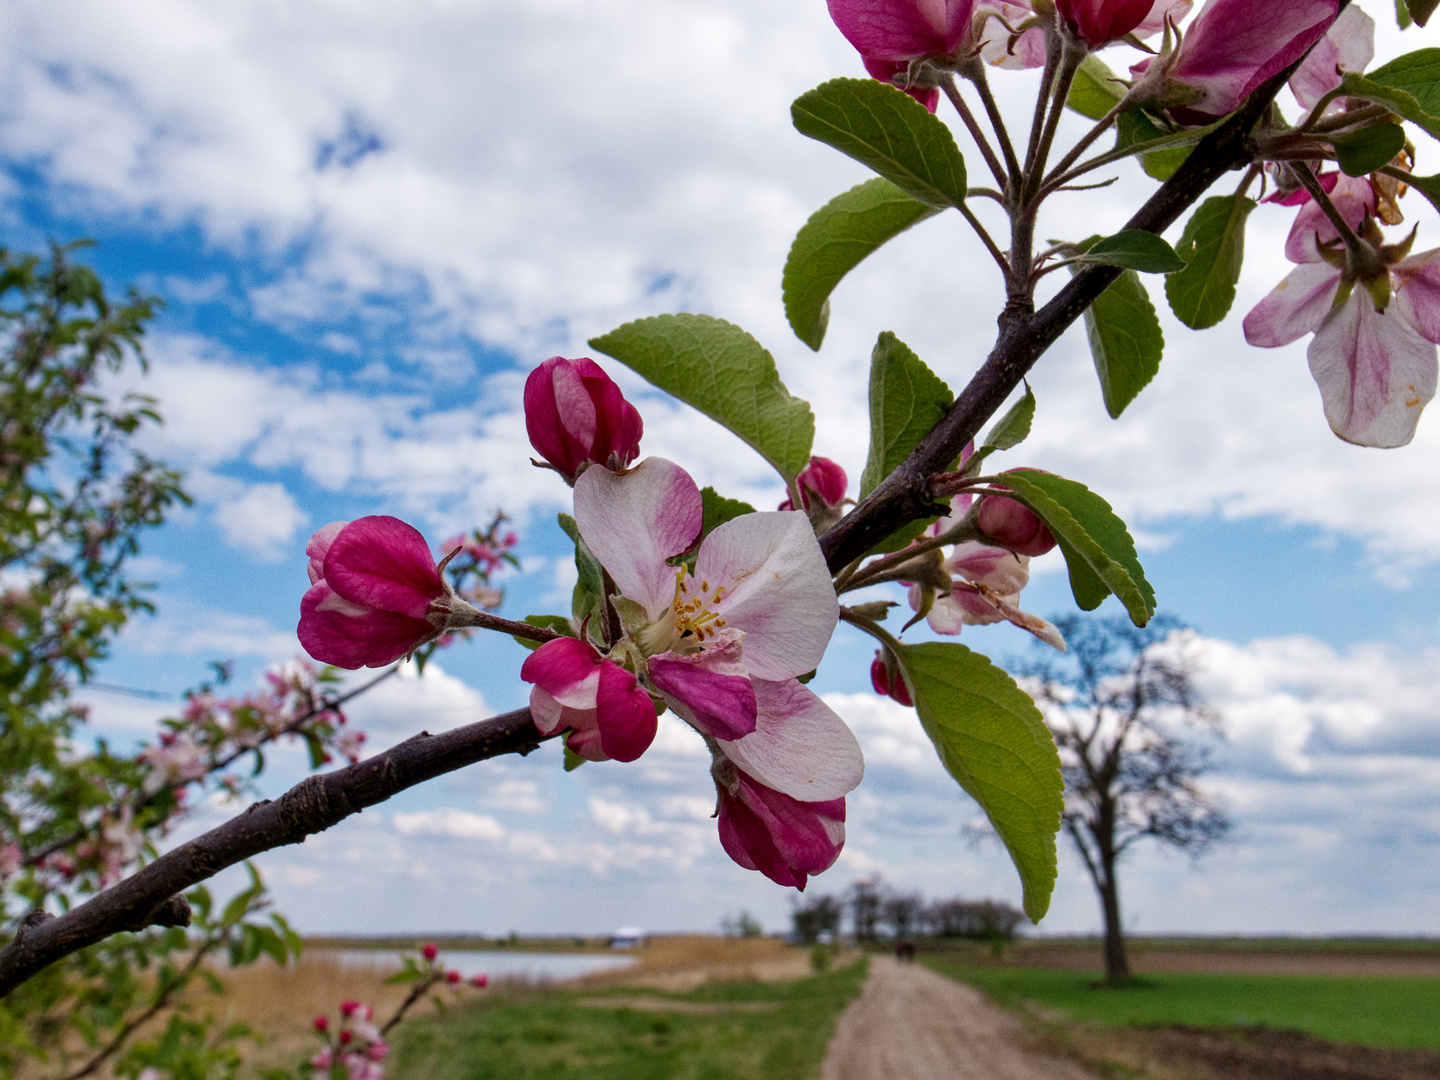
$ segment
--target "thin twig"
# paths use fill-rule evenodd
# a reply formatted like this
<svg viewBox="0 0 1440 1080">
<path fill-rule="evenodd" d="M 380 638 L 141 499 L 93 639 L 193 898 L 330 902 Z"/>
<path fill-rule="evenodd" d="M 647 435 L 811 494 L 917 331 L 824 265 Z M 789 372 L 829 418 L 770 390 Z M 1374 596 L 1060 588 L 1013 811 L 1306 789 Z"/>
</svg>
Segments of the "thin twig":
<svg viewBox="0 0 1440 1080">
<path fill-rule="evenodd" d="M 980 151 L 1001 189 L 1007 188 L 1010 182 L 1005 172 L 1005 168 L 999 159 L 981 127 L 961 95 L 953 77 L 948 75 L 940 84 L 942 90 L 955 108 Z"/>
<path fill-rule="evenodd" d="M 1011 173 L 1011 178 L 1008 187 L 1013 190 L 1018 189 L 1024 175 L 1022 171 L 1001 112 L 990 88 L 983 63 L 974 66 L 974 73 L 967 72 L 967 76 L 976 88 L 991 124 L 1001 145 L 1002 151 Z"/>
</svg>

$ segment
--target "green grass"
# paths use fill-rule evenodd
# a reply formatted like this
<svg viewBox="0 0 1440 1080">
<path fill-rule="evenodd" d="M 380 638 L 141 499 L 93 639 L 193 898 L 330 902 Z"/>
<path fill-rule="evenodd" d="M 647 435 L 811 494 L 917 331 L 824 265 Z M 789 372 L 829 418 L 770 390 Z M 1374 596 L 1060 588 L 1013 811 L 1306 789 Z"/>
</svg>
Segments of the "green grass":
<svg viewBox="0 0 1440 1080">
<path fill-rule="evenodd" d="M 800 1080 L 817 1075 L 838 1014 L 860 991 L 867 965 L 862 961 L 844 970 L 788 983 L 709 984 L 685 995 L 630 988 L 584 993 L 543 993 L 496 997 L 472 1007 L 454 1010 L 438 1019 L 407 1024 L 386 1070 L 407 1080 L 514 1080 L 561 1077 L 571 1080 Z M 640 997 L 710 1004 L 775 1003 L 774 1010 L 704 1014 L 642 1011 L 619 1004 L 613 1009 L 580 1006 L 577 999 Z"/>
<path fill-rule="evenodd" d="M 1115 989 L 1092 989 L 1096 974 L 1066 970 L 960 966 L 937 957 L 924 959 L 936 970 L 975 985 L 1002 1004 L 1015 1005 L 1025 1000 L 1062 1011 L 1071 1019 L 1113 1026 L 1188 1025 L 1204 1027 L 1258 1026 L 1303 1031 L 1332 1042 L 1381 1047 L 1440 1049 L 1440 978 L 1182 974 L 1146 975 L 1146 985 Z"/>
</svg>

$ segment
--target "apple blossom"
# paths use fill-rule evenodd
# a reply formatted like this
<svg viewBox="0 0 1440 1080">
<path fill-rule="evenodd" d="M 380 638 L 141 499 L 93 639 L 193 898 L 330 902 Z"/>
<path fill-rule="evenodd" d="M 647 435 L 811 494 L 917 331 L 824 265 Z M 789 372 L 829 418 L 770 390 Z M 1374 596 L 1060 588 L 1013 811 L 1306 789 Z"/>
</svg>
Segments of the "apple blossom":
<svg viewBox="0 0 1440 1080">
<path fill-rule="evenodd" d="M 986 61 L 998 67 L 1016 69 L 1039 67 L 1045 64 L 1047 56 L 1045 37 L 1047 25 L 1054 21 L 1057 7 L 1070 23 L 1074 32 L 1094 49 L 1123 38 L 1146 39 L 1162 32 L 1168 22 L 1174 24 L 1183 19 L 1193 5 L 1193 0 L 1074 0 L 1060 5 L 1053 0 L 981 0 L 977 7 L 977 17 L 995 14 L 985 22 L 983 54 Z M 1129 22 L 1134 11 L 1144 8 L 1139 21 L 1122 33 L 1115 28 Z"/>
<path fill-rule="evenodd" d="M 343 668 L 378 667 L 393 663 L 449 629 L 471 625 L 466 616 L 479 613 L 447 584 L 421 533 L 401 520 L 386 516 L 370 516 L 350 522 L 334 522 L 315 532 L 306 548 L 312 585 L 302 600 L 298 636 L 306 651 L 314 658 Z"/>
<path fill-rule="evenodd" d="M 639 413 L 600 366 L 590 358 L 569 359 L 553 356 L 531 372 L 524 389 L 524 407 L 527 433 L 534 448 L 546 462 L 571 483 L 591 463 L 622 469 L 637 457 L 644 426 Z"/>
<path fill-rule="evenodd" d="M 796 476 L 795 486 L 799 491 L 803 510 L 810 518 L 818 536 L 834 525 L 843 516 L 848 480 L 844 468 L 832 460 L 819 456 L 812 456 L 807 466 Z M 795 509 L 792 500 L 787 497 L 778 508 L 781 512 Z"/>
<path fill-rule="evenodd" d="M 938 92 L 933 81 L 924 77 L 921 67 L 925 62 L 951 68 L 970 57 L 978 49 L 971 30 L 977 0 L 828 0 L 829 13 L 841 32 L 860 53 L 867 71 L 879 80 L 898 84 L 933 113 L 938 105 Z"/>
<path fill-rule="evenodd" d="M 977 525 L 988 541 L 1022 556 L 1040 556 L 1053 549 L 1056 543 L 1048 528 L 1029 508 L 1015 500 L 1000 496 L 988 496 L 980 500 L 976 516 Z"/>
<path fill-rule="evenodd" d="M 488 976 L 484 974 L 477 974 L 471 978 L 470 982 L 472 986 L 482 989 L 488 987 Z"/>
<path fill-rule="evenodd" d="M 888 696 L 902 705 L 913 706 L 913 702 L 903 678 L 895 667 L 881 651 L 877 650 L 871 666 L 871 674 L 872 686 L 876 693 L 882 696 Z"/>
<path fill-rule="evenodd" d="M 1273 0 L 1262 4 L 1251 0 L 1209 0 L 1169 54 L 1135 65 L 1131 70 L 1142 76 L 1135 101 L 1151 101 L 1162 107 L 1172 107 L 1172 114 L 1183 121 L 1201 123 L 1236 110 L 1260 84 L 1298 60 L 1327 32 L 1339 13 L 1339 0 Z"/>
<path fill-rule="evenodd" d="M 1308 111 L 1313 109 L 1325 95 L 1338 88 L 1344 73 L 1364 71 L 1375 56 L 1375 23 L 1357 4 L 1351 3 L 1339 16 L 1292 76 L 1289 83 L 1290 89 L 1301 106 Z"/>
<path fill-rule="evenodd" d="M 428 962 L 433 962 L 438 955 L 438 948 L 436 944 L 432 943 L 426 943 L 422 948 L 422 956 Z"/>
<path fill-rule="evenodd" d="M 1385 246 L 1373 221 L 1367 220 L 1359 251 L 1351 255 L 1330 244 L 1301 251 L 1307 258 L 1247 315 L 1243 323 L 1247 342 L 1260 347 L 1279 347 L 1314 333 L 1307 355 L 1332 430 L 1344 440 L 1366 446 L 1397 447 L 1411 442 L 1423 408 L 1435 395 L 1437 379 L 1437 345 L 1440 341 L 1440 249 L 1408 256 L 1409 243 Z"/>
<path fill-rule="evenodd" d="M 571 729 L 566 741 L 572 751 L 588 760 L 634 761 L 649 747 L 657 731 L 656 711 L 648 693 L 637 685 L 636 675 L 601 655 L 587 642 L 567 637 L 547 642 L 528 657 L 520 670 L 522 680 L 534 684 L 529 703 L 538 730 L 546 736 L 565 727 Z"/>
<path fill-rule="evenodd" d="M 912 609 L 919 613 L 924 611 L 931 628 L 938 633 L 951 636 L 960 634 L 964 625 L 983 625 L 1006 621 L 1027 631 L 1063 652 L 1066 648 L 1063 637 L 1053 623 L 1018 609 L 1019 593 L 1028 582 L 1029 557 L 974 541 L 956 544 L 943 566 L 945 573 L 952 576 L 948 592 L 932 599 L 926 597 L 927 584 L 911 585 L 909 598 Z M 931 606 L 924 610 L 928 598 Z"/>
<path fill-rule="evenodd" d="M 1056 8 L 1069 29 L 1093 48 L 1098 48 L 1110 42 L 1123 38 L 1136 30 L 1149 15 L 1156 0 L 1054 0 Z"/>
<path fill-rule="evenodd" d="M 809 876 L 827 870 L 839 856 L 844 844 L 845 801 L 842 797 L 824 801 L 801 801 L 761 784 L 740 769 L 717 769 L 719 835 L 725 851 L 736 863 L 748 869 L 757 870 L 779 884 L 804 890 Z"/>
</svg>

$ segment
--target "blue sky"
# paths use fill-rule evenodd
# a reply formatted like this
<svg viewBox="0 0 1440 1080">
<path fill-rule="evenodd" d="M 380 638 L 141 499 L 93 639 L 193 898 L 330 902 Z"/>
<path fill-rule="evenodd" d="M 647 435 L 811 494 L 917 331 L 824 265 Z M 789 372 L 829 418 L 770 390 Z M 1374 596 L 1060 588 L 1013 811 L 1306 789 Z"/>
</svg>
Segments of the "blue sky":
<svg viewBox="0 0 1440 1080">
<path fill-rule="evenodd" d="M 128 630 L 103 679 L 174 694 L 203 677 L 210 659 L 237 658 L 241 683 L 292 654 L 306 535 L 324 522 L 384 511 L 408 518 L 435 540 L 502 507 L 520 524 L 526 569 L 508 582 L 507 614 L 563 609 L 572 570 L 554 519 L 566 489 L 529 466 L 517 401 L 525 370 L 631 318 L 662 311 L 703 310 L 741 323 L 772 349 L 790 389 L 815 403 L 818 450 L 858 474 L 864 458 L 864 370 L 876 333 L 892 328 L 956 387 L 988 348 L 999 291 L 982 253 L 957 222 L 938 220 L 899 239 L 838 289 L 826 348 L 812 355 L 784 327 L 777 279 L 793 231 L 830 196 L 865 177 L 859 167 L 789 129 L 788 101 L 825 78 L 859 70 L 821 5 L 725 0 L 701 8 L 649 0 L 434 3 L 238 3 L 21 1 L 0 15 L 0 220 L 12 249 L 85 235 L 100 243 L 89 256 L 115 288 L 132 281 L 168 300 L 152 334 L 148 380 L 169 421 L 153 448 L 189 472 L 197 503 L 147 540 L 141 569 L 158 584 L 159 615 Z M 1256 213 L 1235 315 L 1201 336 L 1166 319 L 1167 359 L 1160 376 L 1118 423 L 1105 417 L 1082 337 L 1070 333 L 1035 372 L 1036 434 L 1011 459 L 1074 476 L 1101 492 L 1132 522 L 1162 605 L 1204 636 L 1207 687 L 1231 730 L 1214 783 L 1240 822 L 1239 840 L 1198 866 L 1154 852 L 1136 857 L 1128 884 L 1128 917 L 1142 930 L 1440 933 L 1433 872 L 1440 833 L 1440 476 L 1432 416 L 1411 447 L 1384 454 L 1342 445 L 1328 433 L 1300 346 L 1260 353 L 1243 344 L 1238 318 L 1282 277 L 1286 211 Z M 702 752 L 684 730 L 669 726 L 643 762 L 562 772 L 554 745 L 526 760 L 486 763 L 404 796 L 319 839 L 260 860 L 284 908 L 307 930 L 605 930 L 621 923 L 706 929 L 744 907 L 782 926 L 787 893 L 727 862 L 715 839 Z M 963 838 L 976 812 L 940 770 L 912 715 L 868 692 L 868 645 L 841 632 L 816 683 L 862 738 L 869 776 L 852 801 L 848 853 L 815 887 L 831 891 L 868 872 L 933 895 L 1019 897 L 1003 854 Z M 353 710 L 377 746 L 524 703 L 517 645 L 493 639 L 444 653 L 425 679 L 400 679 Z M 765 506 L 780 497 L 762 462 L 724 433 L 612 367 L 647 419 L 646 451 L 674 457 L 706 482 Z M 1090 232 L 1117 226 L 1154 185 L 1121 169 L 1117 186 L 1055 210 L 1041 234 L 1062 234 L 1080 204 Z M 1099 925 L 1088 883 L 1067 856 L 1047 931 L 1087 930 Z M 142 737 L 164 706 L 94 693 L 96 724 L 120 737 Z M 1048 615 L 1068 608 L 1068 587 L 1054 557 L 1037 562 L 1025 607 Z M 983 628 L 964 639 L 1002 660 L 1029 648 L 1017 630 Z M 1025 113 L 1029 76 L 996 75 L 1005 108 Z M 299 756 L 279 754 L 271 791 L 299 777 Z M 1424 249 L 1434 216 L 1412 204 Z M 209 807 L 194 829 L 234 809 Z"/>
</svg>

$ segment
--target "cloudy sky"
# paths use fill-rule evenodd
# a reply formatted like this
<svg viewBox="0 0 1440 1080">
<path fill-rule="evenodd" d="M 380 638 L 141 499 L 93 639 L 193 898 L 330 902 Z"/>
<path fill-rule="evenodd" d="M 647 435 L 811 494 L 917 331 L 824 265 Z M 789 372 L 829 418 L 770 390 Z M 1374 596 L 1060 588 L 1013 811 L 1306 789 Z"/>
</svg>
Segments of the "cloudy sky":
<svg viewBox="0 0 1440 1080">
<path fill-rule="evenodd" d="M 149 342 L 149 379 L 168 421 L 154 448 L 185 469 L 197 503 L 150 538 L 139 566 L 158 586 L 159 615 L 131 627 L 103 679 L 176 696 L 219 658 L 236 658 L 242 683 L 292 654 L 308 531 L 331 520 L 385 512 L 411 519 L 435 540 L 502 507 L 521 527 L 525 571 L 508 579 L 507 614 L 561 609 L 574 573 L 553 520 L 567 491 L 527 465 L 518 393 L 529 366 L 640 315 L 702 310 L 744 325 L 774 352 L 787 385 L 816 408 L 817 448 L 858 475 L 865 456 L 865 372 L 876 333 L 893 329 L 957 389 L 988 350 L 1000 291 L 992 266 L 958 219 L 939 218 L 892 244 L 839 288 L 825 349 L 814 355 L 788 332 L 779 301 L 780 268 L 794 231 L 828 198 L 866 177 L 863 169 L 790 128 L 789 101 L 828 77 L 861 72 L 820 1 L 718 0 L 705 6 L 664 0 L 327 0 L 202 3 L 197 0 L 20 0 L 0 7 L 0 216 L 12 250 L 85 235 L 100 242 L 90 257 L 116 289 L 132 281 L 168 300 Z M 1328 433 L 1300 346 L 1261 352 L 1244 345 L 1238 318 L 1283 275 L 1288 210 L 1256 212 L 1235 316 L 1203 335 L 1166 320 L 1166 365 L 1119 423 L 1106 418 L 1083 337 L 1072 331 L 1035 370 L 1036 434 L 1011 460 L 1071 475 L 1106 495 L 1131 522 L 1162 605 L 1203 635 L 1206 685 L 1230 730 L 1214 780 L 1239 824 L 1236 841 L 1199 865 L 1147 851 L 1130 868 L 1126 918 L 1139 930 L 1440 933 L 1440 571 L 1440 419 L 1427 417 L 1411 447 L 1383 453 L 1345 446 Z M 706 929 L 743 907 L 774 929 L 785 922 L 790 895 L 729 863 L 716 842 L 702 745 L 669 723 L 642 762 L 561 772 L 559 748 L 470 768 L 259 864 L 304 930 L 604 931 L 620 923 Z M 931 895 L 1019 897 L 1016 877 L 997 848 L 965 840 L 976 813 L 942 772 L 911 713 L 868 692 L 868 646 L 842 630 L 816 684 L 859 734 L 869 760 L 842 862 L 814 887 L 834 891 L 868 872 Z M 448 652 L 420 678 L 394 680 L 353 709 L 375 747 L 524 704 L 519 647 L 495 639 Z M 773 505 L 779 491 L 760 460 L 726 434 L 611 366 L 646 418 L 646 445 L 734 495 Z M 1154 185 L 1126 167 L 1115 186 L 1052 207 L 1039 235 L 1071 237 L 1116 229 Z M 141 738 L 168 705 L 94 692 L 97 725 L 121 738 Z M 1090 887 L 1067 855 L 1047 931 L 1098 927 Z M 1026 597 L 1030 610 L 1064 612 L 1069 592 L 1053 560 L 1042 560 Z M 1028 115 L 1032 77 L 1000 72 L 994 80 L 1013 119 Z M 966 634 L 1002 662 L 1029 649 L 1009 628 Z M 1389 0 L 1363 0 L 1381 23 L 1381 56 L 1422 45 L 1386 26 Z M 300 775 L 298 757 L 279 755 L 270 788 L 278 792 Z M 1425 249 L 1439 232 L 1432 213 L 1410 204 Z"/>
</svg>

